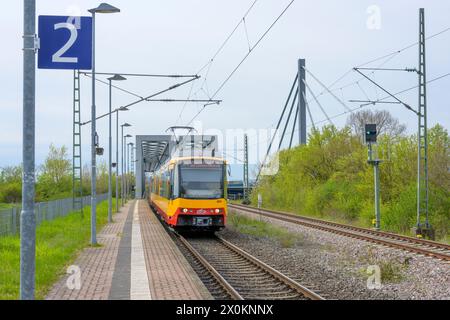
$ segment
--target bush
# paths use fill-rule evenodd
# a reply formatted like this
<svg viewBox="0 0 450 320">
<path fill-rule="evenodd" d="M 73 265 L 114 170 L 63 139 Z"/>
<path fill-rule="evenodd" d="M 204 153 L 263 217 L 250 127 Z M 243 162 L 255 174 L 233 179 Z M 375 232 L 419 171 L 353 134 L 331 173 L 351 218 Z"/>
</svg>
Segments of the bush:
<svg viewBox="0 0 450 320">
<path fill-rule="evenodd" d="M 326 126 L 320 131 L 315 131 L 310 135 L 308 144 L 279 153 L 280 172 L 273 176 L 262 176 L 251 196 L 252 203 L 257 203 L 257 194 L 262 194 L 264 207 L 352 223 L 371 228 L 374 217 L 374 186 L 373 167 L 367 164 L 367 147 L 361 143 L 360 138 L 352 134 L 349 128 L 337 129 L 332 126 Z M 380 166 L 381 214 L 381 227 L 386 230 L 408 234 L 416 223 L 417 201 L 416 197 L 417 161 L 417 139 L 416 135 L 406 136 L 391 136 L 385 135 L 380 137 L 377 147 L 378 158 L 384 159 Z M 450 233 L 450 171 L 450 141 L 447 130 L 437 125 L 429 130 L 429 217 L 438 239 L 446 239 Z"/>
<path fill-rule="evenodd" d="M 0 188 L 0 202 L 7 203 L 17 203 L 21 202 L 22 196 L 22 188 L 21 183 L 17 182 L 13 182 L 2 186 Z"/>
</svg>

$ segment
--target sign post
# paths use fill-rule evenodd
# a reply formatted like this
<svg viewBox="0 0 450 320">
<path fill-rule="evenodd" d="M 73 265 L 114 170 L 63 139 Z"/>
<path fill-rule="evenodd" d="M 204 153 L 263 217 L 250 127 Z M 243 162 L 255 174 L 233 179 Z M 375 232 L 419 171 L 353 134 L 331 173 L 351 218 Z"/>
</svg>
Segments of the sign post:
<svg viewBox="0 0 450 320">
<path fill-rule="evenodd" d="M 35 63 L 35 55 L 38 48 L 38 43 L 35 32 L 36 8 L 36 0 L 24 0 L 24 24 L 23 47 L 23 162 L 22 193 L 22 209 L 20 217 L 20 299 L 25 300 L 33 300 L 35 287 L 35 255 L 36 225 L 34 209 L 35 187 Z"/>
<path fill-rule="evenodd" d="M 71 17 L 39 16 L 39 38 L 36 34 L 36 0 L 24 0 L 23 65 L 23 145 L 22 210 L 20 216 L 20 300 L 33 300 L 35 296 L 35 284 L 36 224 L 34 207 L 35 195 L 35 100 L 36 52 L 38 52 L 38 68 L 43 69 L 91 69 L 90 53 L 89 49 L 92 45 L 92 38 L 85 35 L 92 27 L 91 21 L 84 18 Z M 88 49 L 89 56 L 84 55 Z"/>
</svg>

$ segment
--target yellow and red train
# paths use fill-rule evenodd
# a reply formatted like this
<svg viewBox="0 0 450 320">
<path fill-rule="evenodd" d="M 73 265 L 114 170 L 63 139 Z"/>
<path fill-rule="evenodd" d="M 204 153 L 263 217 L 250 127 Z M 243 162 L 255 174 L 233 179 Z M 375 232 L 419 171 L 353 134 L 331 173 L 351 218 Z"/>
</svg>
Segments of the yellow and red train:
<svg viewBox="0 0 450 320">
<path fill-rule="evenodd" d="M 148 179 L 147 191 L 150 205 L 164 220 L 170 226 L 178 230 L 218 231 L 224 228 L 226 224 L 227 210 L 227 165 L 225 159 L 213 157 L 182 157 L 171 159 Z"/>
</svg>

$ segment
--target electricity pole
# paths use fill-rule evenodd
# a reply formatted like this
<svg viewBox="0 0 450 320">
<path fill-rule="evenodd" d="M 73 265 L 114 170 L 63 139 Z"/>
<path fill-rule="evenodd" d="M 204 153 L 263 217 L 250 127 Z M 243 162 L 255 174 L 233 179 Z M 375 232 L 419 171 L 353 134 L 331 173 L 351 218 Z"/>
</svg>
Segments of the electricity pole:
<svg viewBox="0 0 450 320">
<path fill-rule="evenodd" d="M 428 175 L 428 148 L 427 125 L 427 109 L 426 80 L 426 52 L 425 47 L 426 43 L 425 26 L 425 12 L 422 7 L 419 11 L 419 64 L 418 69 L 409 68 L 403 69 L 359 68 L 357 67 L 353 69 L 363 76 L 394 99 L 397 101 L 391 103 L 397 103 L 401 104 L 409 110 L 415 113 L 418 117 L 418 136 L 417 175 L 417 219 L 416 224 L 413 229 L 417 237 L 426 237 L 434 239 L 434 231 L 429 221 L 428 202 L 429 202 Z M 418 111 L 388 91 L 361 71 L 362 69 L 369 70 L 377 70 L 415 72 L 418 74 L 419 82 L 418 98 L 419 100 Z M 379 99 L 378 101 L 365 101 L 370 104 L 383 103 Z M 425 216 L 425 223 L 422 225 L 422 217 Z"/>
<path fill-rule="evenodd" d="M 428 219 L 428 202 L 429 198 L 428 187 L 428 148 L 427 125 L 427 107 L 426 84 L 426 55 L 425 44 L 426 40 L 425 31 L 425 15 L 424 10 L 422 7 L 419 12 L 419 67 L 418 71 L 419 85 L 419 97 L 418 124 L 418 154 L 417 193 L 417 220 L 416 231 L 417 235 L 425 235 L 431 238 L 434 238 L 433 232 Z M 421 221 L 423 216 L 425 216 L 425 224 L 423 225 Z"/>
<path fill-rule="evenodd" d="M 249 171 L 248 164 L 248 136 L 246 133 L 244 136 L 244 163 L 243 182 L 244 199 L 243 203 L 245 204 L 249 204 L 249 178 L 248 169 Z"/>
</svg>

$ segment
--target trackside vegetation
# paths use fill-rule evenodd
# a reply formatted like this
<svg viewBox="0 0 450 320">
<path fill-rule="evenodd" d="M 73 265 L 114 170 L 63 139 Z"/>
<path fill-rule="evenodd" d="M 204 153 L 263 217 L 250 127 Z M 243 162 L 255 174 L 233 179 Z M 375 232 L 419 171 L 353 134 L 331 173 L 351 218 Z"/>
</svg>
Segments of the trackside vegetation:
<svg viewBox="0 0 450 320">
<path fill-rule="evenodd" d="M 279 243 L 281 247 L 286 248 L 291 248 L 295 246 L 295 244 L 301 240 L 301 237 L 297 234 L 287 231 L 285 228 L 279 227 L 261 220 L 250 218 L 243 215 L 237 214 L 233 212 L 229 212 L 228 222 L 230 227 L 240 233 L 246 234 L 251 236 L 260 237 L 266 237 L 275 240 Z"/>
<path fill-rule="evenodd" d="M 350 126 L 340 129 L 333 126 L 327 126 L 312 132 L 307 145 L 279 152 L 279 172 L 271 176 L 262 176 L 251 196 L 252 204 L 257 204 L 257 194 L 262 194 L 264 207 L 276 210 L 282 210 L 304 215 L 353 224 L 366 227 L 372 227 L 374 216 L 374 185 L 373 168 L 367 164 L 367 148 L 362 142 L 360 136 L 353 133 Z M 392 134 L 386 133 L 379 137 L 377 148 L 378 158 L 383 160 L 380 167 L 381 177 L 381 226 L 383 230 L 411 235 L 411 228 L 416 224 L 417 184 L 417 139 L 416 135 Z M 450 236 L 450 159 L 448 131 L 439 124 L 428 130 L 429 146 L 429 204 L 430 222 L 435 229 L 437 240 L 449 242 Z"/>
<path fill-rule="evenodd" d="M 37 228 L 36 239 L 36 299 L 44 299 L 53 284 L 58 280 L 61 275 L 65 273 L 67 267 L 73 262 L 80 250 L 89 246 L 90 232 L 90 214 L 85 214 L 82 218 L 79 212 L 73 212 L 66 216 L 49 221 L 45 221 Z M 0 300 L 19 299 L 20 273 L 20 240 L 18 236 L 10 236 L 6 237 L 0 237 Z M 107 201 L 100 203 L 97 207 L 97 225 L 99 229 L 107 223 Z M 90 207 L 84 207 L 85 213 L 89 212 Z M 113 209 L 115 206 L 115 199 L 113 199 Z"/>
<path fill-rule="evenodd" d="M 48 154 L 43 164 L 37 167 L 36 172 L 36 191 L 35 202 L 43 202 L 72 197 L 72 163 L 65 146 L 59 147 L 50 145 Z M 22 194 L 22 165 L 10 166 L 0 168 L 0 210 L 10 207 L 21 202 Z M 104 162 L 100 162 L 97 167 L 97 194 L 107 193 L 108 188 L 108 167 Z M 88 166 L 83 167 L 83 195 L 90 195 L 90 170 Z M 112 178 L 113 182 L 113 186 L 115 186 L 115 174 Z"/>
</svg>

